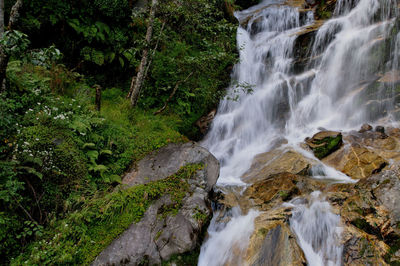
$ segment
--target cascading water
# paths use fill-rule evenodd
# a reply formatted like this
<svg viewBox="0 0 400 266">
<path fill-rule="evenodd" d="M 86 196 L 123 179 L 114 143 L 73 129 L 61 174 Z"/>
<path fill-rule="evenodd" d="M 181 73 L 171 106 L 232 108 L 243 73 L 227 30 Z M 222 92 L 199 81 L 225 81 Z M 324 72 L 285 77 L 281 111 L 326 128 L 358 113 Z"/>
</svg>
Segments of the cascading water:
<svg viewBox="0 0 400 266">
<path fill-rule="evenodd" d="M 302 25 L 309 24 L 312 20 L 312 12 L 301 18 L 296 8 L 285 6 L 275 5 L 263 10 L 258 16 L 252 18 L 248 23 L 247 29 L 238 28 L 238 45 L 241 49 L 240 54 L 240 63 L 236 67 L 234 73 L 234 83 L 227 96 L 221 103 L 218 109 L 218 114 L 213 122 L 212 129 L 203 143 L 221 162 L 221 172 L 218 183 L 241 184 L 240 176 L 249 168 L 253 155 L 266 151 L 274 141 L 279 139 L 279 128 L 285 118 L 277 119 L 280 113 L 280 103 L 284 109 L 288 92 L 284 91 L 291 81 L 289 73 L 293 59 L 292 54 L 296 33 Z M 253 92 L 249 94 L 236 88 L 244 84 L 251 84 Z M 237 101 L 231 101 L 236 97 L 235 93 L 239 97 Z"/>
<path fill-rule="evenodd" d="M 301 10 L 282 1 L 265 0 L 260 5 L 235 14 L 242 26 L 238 28 L 237 39 L 240 50 L 240 63 L 235 66 L 232 77 L 233 81 L 226 98 L 221 102 L 211 128 L 203 143 L 221 162 L 221 170 L 217 186 L 244 185 L 240 178 L 249 168 L 255 155 L 269 151 L 275 144 L 283 139 L 287 140 L 286 146 L 305 153 L 299 145 L 307 136 L 311 136 L 322 128 L 333 130 L 351 130 L 366 122 L 373 123 L 384 117 L 390 122 L 396 119 L 395 112 L 400 112 L 393 99 L 396 92 L 393 80 L 399 79 L 400 34 L 394 33 L 398 23 L 398 4 L 396 0 L 338 0 L 332 19 L 326 21 L 317 31 L 309 54 L 310 62 L 305 68 L 295 69 L 295 52 L 296 39 L 301 32 L 315 23 L 312 10 Z M 309 204 L 292 202 L 293 212 L 291 227 L 295 233 L 310 265 L 340 265 L 341 247 L 337 245 L 340 234 L 339 223 L 340 217 L 331 213 L 329 203 L 323 200 L 318 193 L 312 193 Z M 222 265 L 229 260 L 226 252 L 234 248 L 229 241 L 222 241 L 231 230 L 239 231 L 238 225 L 249 230 L 255 220 L 243 215 L 237 215 L 227 224 L 219 224 L 214 218 L 209 229 L 210 236 L 202 247 L 199 265 Z M 322 164 L 312 171 L 314 177 L 350 181 L 348 177 Z M 216 247 L 223 250 L 225 255 L 214 261 Z M 242 228 L 244 238 L 248 237 L 248 232 Z M 240 89 L 251 87 L 250 93 Z"/>
<path fill-rule="evenodd" d="M 295 199 L 286 205 L 294 208 L 292 217 L 290 220 L 291 227 L 297 236 L 299 243 L 305 254 L 306 258 L 310 265 L 317 266 L 328 266 L 341 265 L 342 252 L 342 248 L 340 244 L 340 235 L 341 231 L 340 222 L 340 216 L 332 213 L 329 203 L 320 199 L 321 196 L 319 191 L 314 191 L 310 196 L 309 202 L 302 199 Z"/>
<path fill-rule="evenodd" d="M 243 261 L 241 260 L 240 253 L 247 248 L 250 236 L 254 229 L 253 223 L 259 212 L 252 210 L 246 215 L 241 215 L 239 208 L 235 208 L 224 216 L 231 216 L 231 218 L 227 224 L 217 222 L 218 212 L 214 217 L 208 230 L 209 236 L 209 240 L 202 247 L 198 265 L 209 266 L 216 266 L 228 263 L 231 265 L 243 265 Z M 235 258 L 232 257 L 232 250 L 235 254 Z"/>
</svg>

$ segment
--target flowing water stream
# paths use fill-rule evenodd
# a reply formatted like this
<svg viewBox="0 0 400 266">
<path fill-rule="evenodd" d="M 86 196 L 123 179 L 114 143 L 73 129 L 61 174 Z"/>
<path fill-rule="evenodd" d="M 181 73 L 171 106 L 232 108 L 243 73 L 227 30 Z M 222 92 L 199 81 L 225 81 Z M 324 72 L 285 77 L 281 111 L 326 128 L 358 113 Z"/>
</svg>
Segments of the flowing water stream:
<svg viewBox="0 0 400 266">
<path fill-rule="evenodd" d="M 261 4 L 235 14 L 242 26 L 238 28 L 237 39 L 240 55 L 240 63 L 235 66 L 232 76 L 232 84 L 225 99 L 221 101 L 210 131 L 202 143 L 220 160 L 221 168 L 218 186 L 245 185 L 240 178 L 249 168 L 255 155 L 268 151 L 278 142 L 283 139 L 287 140 L 287 146 L 302 152 L 307 157 L 314 157 L 300 148 L 299 144 L 323 128 L 331 130 L 347 130 L 356 129 L 365 122 L 373 123 L 379 121 L 394 122 L 399 108 L 393 100 L 396 92 L 394 85 L 390 88 L 387 83 L 399 77 L 400 35 L 395 33 L 399 3 L 395 0 L 338 0 L 332 18 L 324 22 L 317 32 L 308 52 L 308 64 L 304 67 L 297 67 L 297 37 L 321 21 L 315 21 L 312 10 L 305 10 L 285 2 L 276 0 L 265 0 Z M 340 265 L 341 247 L 337 245 L 340 234 L 340 217 L 331 213 L 329 205 L 318 192 L 313 192 L 309 203 L 295 202 L 290 203 L 294 209 L 291 225 L 306 256 L 309 265 Z M 214 218 L 209 229 L 209 238 L 203 245 L 198 265 L 223 265 L 232 259 L 234 246 L 238 247 L 248 242 L 257 212 L 251 211 L 247 215 L 231 214 L 229 223 L 219 224 Z M 322 164 L 313 177 L 334 179 L 343 182 L 351 182 L 350 178 Z M 376 83 L 379 78 L 390 81 Z M 371 84 L 378 84 L 371 90 Z M 222 253 L 217 257 L 217 249 Z"/>
</svg>

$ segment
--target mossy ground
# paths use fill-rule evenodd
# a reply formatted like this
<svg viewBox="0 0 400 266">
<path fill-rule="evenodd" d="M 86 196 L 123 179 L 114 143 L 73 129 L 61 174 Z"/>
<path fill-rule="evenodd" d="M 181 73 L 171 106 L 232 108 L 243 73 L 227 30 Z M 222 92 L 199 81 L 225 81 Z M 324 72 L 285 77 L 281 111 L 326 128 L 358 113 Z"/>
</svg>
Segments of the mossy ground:
<svg viewBox="0 0 400 266">
<path fill-rule="evenodd" d="M 112 193 L 103 195 L 88 201 L 82 209 L 71 214 L 65 219 L 56 222 L 50 226 L 44 235 L 44 237 L 30 245 L 26 252 L 22 254 L 10 264 L 15 265 L 27 264 L 30 265 L 87 265 L 91 263 L 99 253 L 134 222 L 138 222 L 143 216 L 148 206 L 155 200 L 164 195 L 169 194 L 174 202 L 179 205 L 189 189 L 188 179 L 192 178 L 196 172 L 204 166 L 197 164 L 191 164 L 183 167 L 175 174 L 165 179 L 142 185 L 135 186 L 125 190 L 119 189 Z"/>
</svg>

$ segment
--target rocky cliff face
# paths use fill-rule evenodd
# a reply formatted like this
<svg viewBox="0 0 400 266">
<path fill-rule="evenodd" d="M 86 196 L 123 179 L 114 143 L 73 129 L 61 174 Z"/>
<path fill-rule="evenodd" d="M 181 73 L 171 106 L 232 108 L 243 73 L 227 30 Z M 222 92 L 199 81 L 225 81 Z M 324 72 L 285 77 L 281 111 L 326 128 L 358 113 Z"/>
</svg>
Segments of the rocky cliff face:
<svg viewBox="0 0 400 266">
<path fill-rule="evenodd" d="M 164 179 L 178 172 L 183 167 L 190 165 L 201 165 L 197 171 L 194 178 L 187 181 L 188 187 L 183 198 L 178 203 L 173 195 L 168 194 L 153 203 L 147 210 L 141 221 L 134 223 L 118 238 L 113 241 L 95 260 L 91 265 L 154 265 L 170 259 L 172 255 L 177 255 L 192 251 L 198 247 L 200 238 L 205 226 L 211 217 L 209 194 L 219 175 L 219 163 L 207 150 L 193 143 L 171 144 L 150 155 L 143 159 L 124 177 L 123 182 L 127 187 Z"/>
<path fill-rule="evenodd" d="M 337 184 L 313 178 L 311 172 L 320 162 L 316 159 L 310 159 L 298 152 L 287 148 L 285 143 L 273 150 L 255 157 L 253 164 L 243 179 L 251 183 L 244 192 L 226 187 L 216 200 L 222 209 L 229 209 L 234 206 L 239 206 L 245 214 L 249 209 L 257 209 L 261 213 L 255 220 L 255 229 L 250 238 L 250 243 L 244 254 L 247 265 L 307 265 L 305 256 L 299 245 L 298 238 L 293 232 L 291 221 L 295 210 L 294 203 L 300 201 L 305 207 L 314 204 L 310 192 L 321 191 L 319 197 L 330 204 L 332 213 L 340 216 L 340 225 L 342 229 L 339 246 L 343 248 L 343 265 L 397 265 L 400 261 L 400 209 L 398 205 L 400 201 L 400 140 L 399 129 L 393 128 L 384 129 L 379 127 L 377 132 L 364 125 L 360 131 L 342 132 L 344 142 L 336 147 L 336 151 L 324 157 L 323 161 L 355 179 L 362 179 L 356 183 Z M 334 134 L 331 131 L 330 136 L 338 136 L 339 132 Z M 326 137 L 326 131 L 319 135 Z M 303 147 L 307 147 L 305 142 Z"/>
</svg>

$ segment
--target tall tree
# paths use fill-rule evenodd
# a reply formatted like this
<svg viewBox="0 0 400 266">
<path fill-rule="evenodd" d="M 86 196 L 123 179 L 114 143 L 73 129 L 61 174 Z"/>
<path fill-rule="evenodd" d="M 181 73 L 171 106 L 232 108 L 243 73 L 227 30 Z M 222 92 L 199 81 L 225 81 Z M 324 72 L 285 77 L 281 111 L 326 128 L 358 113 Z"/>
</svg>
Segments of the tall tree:
<svg viewBox="0 0 400 266">
<path fill-rule="evenodd" d="M 0 0 L 0 39 L 3 36 L 5 24 L 4 21 L 4 0 Z"/>
<path fill-rule="evenodd" d="M 132 78 L 130 89 L 128 96 L 130 98 L 132 107 L 136 105 L 140 94 L 141 88 L 145 79 L 146 70 L 148 62 L 149 52 L 153 31 L 154 20 L 158 2 L 158 0 L 152 0 L 150 11 L 149 19 L 147 29 L 145 41 L 146 45 L 143 51 L 142 58 L 137 75 Z"/>
<path fill-rule="evenodd" d="M 17 0 L 13 6 L 11 10 L 7 30 L 10 31 L 14 30 L 16 24 L 18 20 L 20 15 L 20 11 L 23 5 L 23 1 L 21 0 Z M 3 84 L 5 79 L 7 66 L 8 65 L 9 57 L 5 51 L 4 47 L 0 45 L 0 83 L 3 88 Z M 4 0 L 0 0 L 0 37 L 2 37 L 4 33 L 5 28 L 4 13 Z"/>
</svg>

